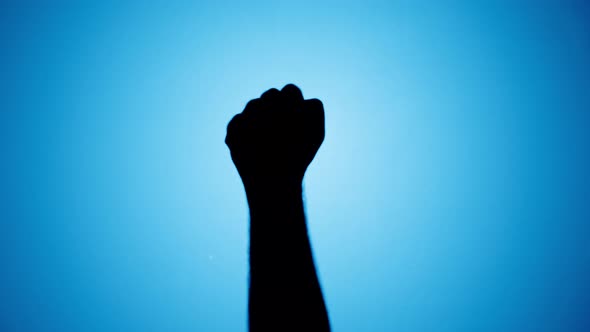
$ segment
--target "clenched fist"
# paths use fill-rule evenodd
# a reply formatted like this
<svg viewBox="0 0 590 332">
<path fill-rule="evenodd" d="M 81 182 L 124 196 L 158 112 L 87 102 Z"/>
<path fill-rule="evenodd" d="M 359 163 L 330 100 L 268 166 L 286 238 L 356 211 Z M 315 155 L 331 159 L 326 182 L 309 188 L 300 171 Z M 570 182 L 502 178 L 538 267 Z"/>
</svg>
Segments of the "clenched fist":
<svg viewBox="0 0 590 332">
<path fill-rule="evenodd" d="M 259 183 L 266 183 L 280 181 L 287 181 L 291 183 L 300 183 L 308 166 L 314 157 L 324 139 L 324 112 L 322 102 L 317 99 L 304 100 L 300 89 L 292 84 L 288 84 L 280 91 L 273 88 L 262 94 L 260 98 L 251 100 L 246 106 L 242 113 L 238 114 L 229 122 L 225 141 L 230 150 L 232 159 L 246 187 L 255 186 Z"/>
</svg>

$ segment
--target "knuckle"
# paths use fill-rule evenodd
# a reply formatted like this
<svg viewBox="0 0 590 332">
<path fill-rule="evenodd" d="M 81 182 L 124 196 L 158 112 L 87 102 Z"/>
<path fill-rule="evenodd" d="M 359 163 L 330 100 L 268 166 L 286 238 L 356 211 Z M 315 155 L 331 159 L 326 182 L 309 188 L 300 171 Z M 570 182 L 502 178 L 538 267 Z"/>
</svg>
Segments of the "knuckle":
<svg viewBox="0 0 590 332">
<path fill-rule="evenodd" d="M 280 93 L 278 89 L 274 88 L 272 88 L 268 90 L 261 95 L 261 99 L 269 99 L 276 98 L 278 97 Z"/>
<path fill-rule="evenodd" d="M 293 99 L 303 99 L 303 96 L 301 90 L 295 85 L 291 83 L 286 85 L 285 85 L 281 91 L 281 92 L 287 96 L 291 97 Z"/>
<path fill-rule="evenodd" d="M 241 121 L 243 117 L 243 114 L 236 114 L 230 121 L 228 124 L 228 130 L 231 127 L 235 127 L 237 123 Z"/>
<path fill-rule="evenodd" d="M 299 88 L 294 84 L 292 83 L 288 83 L 290 84 L 286 84 L 283 88 L 284 89 L 295 89 L 299 90 Z"/>
<path fill-rule="evenodd" d="M 257 98 L 249 101 L 246 105 L 242 113 L 244 114 L 248 114 L 259 110 L 262 108 L 262 103 L 261 99 Z"/>
<path fill-rule="evenodd" d="M 226 142 L 230 136 L 233 136 L 238 129 L 243 118 L 243 114 L 236 114 L 230 121 L 227 126 L 227 135 Z"/>
<path fill-rule="evenodd" d="M 314 110 L 322 110 L 323 112 L 323 104 L 319 99 L 313 98 L 314 99 L 310 99 L 306 100 L 306 103 L 309 109 Z"/>
</svg>

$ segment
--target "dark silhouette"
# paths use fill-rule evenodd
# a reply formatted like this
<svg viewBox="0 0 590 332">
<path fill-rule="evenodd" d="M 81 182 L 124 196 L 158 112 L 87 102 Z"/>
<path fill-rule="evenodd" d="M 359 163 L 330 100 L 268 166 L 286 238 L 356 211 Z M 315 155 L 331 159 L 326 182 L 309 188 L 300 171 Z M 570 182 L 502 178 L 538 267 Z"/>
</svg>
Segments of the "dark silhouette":
<svg viewBox="0 0 590 332">
<path fill-rule="evenodd" d="M 274 88 L 267 91 L 259 98 L 250 101 L 242 113 L 236 115 L 228 124 L 226 142 L 230 150 L 232 159 L 243 181 L 250 210 L 250 281 L 248 310 L 250 331 L 330 331 L 329 319 L 314 264 L 307 228 L 302 197 L 302 183 L 305 172 L 324 139 L 324 112 L 322 102 L 317 99 L 304 100 L 301 91 L 295 85 L 289 84 L 280 91 Z"/>
</svg>

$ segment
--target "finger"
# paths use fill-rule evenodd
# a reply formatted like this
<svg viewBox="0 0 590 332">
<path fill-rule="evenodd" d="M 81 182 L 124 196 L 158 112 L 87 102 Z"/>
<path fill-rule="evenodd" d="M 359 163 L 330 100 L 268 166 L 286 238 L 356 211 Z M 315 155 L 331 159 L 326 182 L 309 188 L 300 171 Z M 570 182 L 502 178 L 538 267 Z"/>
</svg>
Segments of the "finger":
<svg viewBox="0 0 590 332">
<path fill-rule="evenodd" d="M 324 110 L 323 103 L 318 99 L 313 98 L 315 99 L 312 99 L 304 100 L 303 104 L 303 108 L 306 112 L 311 114 L 315 114 L 315 116 L 321 116 L 322 120 L 324 117 Z"/>
<path fill-rule="evenodd" d="M 244 109 L 242 113 L 245 115 L 247 115 L 254 112 L 262 110 L 264 106 L 262 100 L 259 98 L 255 99 L 253 99 L 248 102 Z"/>
<path fill-rule="evenodd" d="M 287 84 L 281 91 L 282 94 L 284 99 L 286 100 L 287 104 L 292 105 L 298 106 L 302 101 L 303 103 L 303 96 L 301 91 L 298 87 L 293 84 Z"/>
<path fill-rule="evenodd" d="M 242 129 L 242 123 L 244 115 L 242 114 L 236 114 L 228 124 L 227 129 L 227 131 L 225 141 L 226 145 L 231 149 L 235 142 L 235 137 L 239 135 Z"/>
<path fill-rule="evenodd" d="M 280 91 L 275 88 L 271 88 L 262 94 L 260 98 L 261 99 L 264 101 L 274 101 L 280 98 Z"/>
<path fill-rule="evenodd" d="M 323 139 L 325 132 L 325 117 L 323 103 L 318 99 L 307 99 L 309 100 L 304 100 L 303 105 L 302 117 L 303 117 L 304 124 L 309 130 L 317 135 L 316 139 Z"/>
<path fill-rule="evenodd" d="M 281 104 L 281 95 L 280 91 L 275 88 L 271 88 L 262 94 L 260 98 L 262 102 L 262 109 L 266 111 L 274 111 L 280 108 Z"/>
</svg>

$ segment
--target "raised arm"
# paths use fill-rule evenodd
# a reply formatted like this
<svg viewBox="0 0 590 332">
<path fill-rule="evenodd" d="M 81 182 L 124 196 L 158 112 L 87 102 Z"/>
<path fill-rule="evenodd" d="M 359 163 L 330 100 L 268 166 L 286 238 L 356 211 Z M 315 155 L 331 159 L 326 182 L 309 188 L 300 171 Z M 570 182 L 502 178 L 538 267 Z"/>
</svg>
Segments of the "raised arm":
<svg viewBox="0 0 590 332">
<path fill-rule="evenodd" d="M 307 228 L 302 197 L 302 183 L 305 172 L 324 139 L 324 113 L 322 104 L 318 99 L 304 100 L 301 91 L 291 83 L 281 90 L 270 89 L 259 98 L 250 101 L 242 113 L 235 116 L 229 123 L 226 139 L 234 163 L 243 181 L 250 210 L 250 278 L 249 301 L 249 328 L 250 332 L 269 331 L 330 331 L 327 312 L 315 268 Z"/>
</svg>

